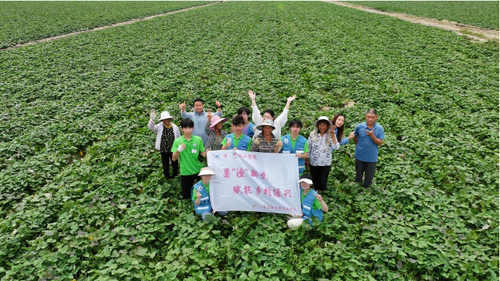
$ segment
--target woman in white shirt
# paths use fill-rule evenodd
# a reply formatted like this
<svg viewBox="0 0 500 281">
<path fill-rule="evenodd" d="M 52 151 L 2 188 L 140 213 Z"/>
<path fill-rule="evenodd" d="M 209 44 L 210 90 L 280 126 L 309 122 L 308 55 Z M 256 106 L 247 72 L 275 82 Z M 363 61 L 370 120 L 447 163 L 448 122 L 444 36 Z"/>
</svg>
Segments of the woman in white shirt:
<svg viewBox="0 0 500 281">
<path fill-rule="evenodd" d="M 316 129 L 310 133 L 308 140 L 310 165 L 311 174 L 315 188 L 318 191 L 326 190 L 328 176 L 331 168 L 332 156 L 332 151 L 339 148 L 339 144 L 336 138 L 331 138 L 330 132 L 332 125 L 328 118 L 325 116 L 321 116 L 314 123 Z"/>
</svg>

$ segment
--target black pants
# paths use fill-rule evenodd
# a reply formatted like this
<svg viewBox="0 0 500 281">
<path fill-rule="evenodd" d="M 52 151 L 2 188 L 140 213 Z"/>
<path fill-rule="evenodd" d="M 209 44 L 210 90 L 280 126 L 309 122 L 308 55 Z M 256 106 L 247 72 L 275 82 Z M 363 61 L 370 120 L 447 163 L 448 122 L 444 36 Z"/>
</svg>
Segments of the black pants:
<svg viewBox="0 0 500 281">
<path fill-rule="evenodd" d="M 178 159 L 177 161 L 173 161 L 172 158 L 173 153 L 171 152 L 161 152 L 161 158 L 163 167 L 163 171 L 164 177 L 169 179 L 175 177 L 179 174 L 179 170 Z M 169 168 L 170 161 L 172 162 L 173 171 L 173 175 L 171 178 Z"/>
<path fill-rule="evenodd" d="M 322 190 L 326 190 L 327 185 L 327 181 L 331 166 L 312 166 L 311 164 L 310 168 L 311 174 L 313 181 L 314 189 L 317 190 L 321 191 Z"/>
<path fill-rule="evenodd" d="M 366 162 L 356 159 L 355 163 L 356 175 L 356 182 L 362 182 L 363 180 L 363 172 L 365 175 L 365 179 L 364 186 L 365 188 L 369 187 L 372 183 L 374 176 L 376 168 L 376 162 Z"/>
<path fill-rule="evenodd" d="M 182 192 L 183 199 L 191 199 L 191 190 L 194 185 L 194 184 L 200 180 L 200 177 L 196 174 L 192 175 L 187 175 L 185 176 L 181 175 L 180 179 L 181 183 L 181 187 L 182 189 L 181 194 Z"/>
</svg>

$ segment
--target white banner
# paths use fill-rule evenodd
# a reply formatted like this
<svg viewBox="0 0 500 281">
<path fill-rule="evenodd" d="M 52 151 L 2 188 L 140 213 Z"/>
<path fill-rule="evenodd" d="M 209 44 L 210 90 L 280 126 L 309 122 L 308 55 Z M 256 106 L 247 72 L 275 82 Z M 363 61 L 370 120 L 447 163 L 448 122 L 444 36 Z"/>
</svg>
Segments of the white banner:
<svg viewBox="0 0 500 281">
<path fill-rule="evenodd" d="M 212 207 L 215 211 L 247 211 L 292 214 L 302 214 L 299 190 L 298 159 L 294 154 L 261 153 L 236 150 L 221 150 L 219 151 L 209 151 L 207 155 L 208 165 L 215 173 L 210 182 L 210 199 Z"/>
</svg>

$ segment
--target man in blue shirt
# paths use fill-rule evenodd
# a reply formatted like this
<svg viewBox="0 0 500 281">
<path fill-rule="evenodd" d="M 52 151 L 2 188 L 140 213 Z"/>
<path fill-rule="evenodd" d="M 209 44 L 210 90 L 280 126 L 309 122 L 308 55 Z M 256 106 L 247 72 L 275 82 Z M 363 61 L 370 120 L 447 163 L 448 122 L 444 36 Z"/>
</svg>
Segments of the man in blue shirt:
<svg viewBox="0 0 500 281">
<path fill-rule="evenodd" d="M 354 133 L 354 141 L 356 144 L 355 156 L 356 160 L 355 169 L 356 167 L 356 182 L 363 182 L 363 172 L 365 175 L 364 187 L 368 188 L 372 183 L 376 167 L 376 163 L 378 160 L 378 147 L 381 146 L 385 137 L 385 133 L 383 127 L 375 122 L 378 118 L 377 111 L 374 109 L 370 109 L 365 113 L 366 122 L 356 125 Z"/>
<path fill-rule="evenodd" d="M 193 135 L 198 136 L 202 138 L 203 144 L 205 144 L 208 138 L 208 137 L 205 131 L 205 127 L 207 120 L 207 114 L 210 114 L 211 114 L 210 109 L 208 113 L 204 112 L 204 105 L 205 101 L 200 98 L 196 98 L 193 102 L 194 112 L 186 113 L 186 104 L 185 102 L 179 105 L 180 111 L 181 109 L 181 114 L 182 118 L 186 118 L 191 119 L 194 123 Z M 222 118 L 222 105 L 216 100 L 217 111 L 215 114 Z"/>
</svg>

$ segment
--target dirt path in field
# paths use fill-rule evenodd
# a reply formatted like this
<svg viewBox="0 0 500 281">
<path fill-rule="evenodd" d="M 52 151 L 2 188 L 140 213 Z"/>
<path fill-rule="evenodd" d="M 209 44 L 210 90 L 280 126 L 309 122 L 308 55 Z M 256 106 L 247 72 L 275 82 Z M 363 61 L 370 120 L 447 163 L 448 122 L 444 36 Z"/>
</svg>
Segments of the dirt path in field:
<svg viewBox="0 0 500 281">
<path fill-rule="evenodd" d="M 414 23 L 435 27 L 451 31 L 457 34 L 471 38 L 474 41 L 480 42 L 493 41 L 499 41 L 499 31 L 489 29 L 481 28 L 474 26 L 457 23 L 456 22 L 442 21 L 434 19 L 393 12 L 386 12 L 367 7 L 345 2 L 333 1 L 324 1 L 338 5 L 352 8 L 368 12 L 389 16 Z"/>
<path fill-rule="evenodd" d="M 47 38 L 42 39 L 35 41 L 25 43 L 1 49 L 0 51 L 4 51 L 8 50 L 36 44 L 48 42 L 64 38 L 81 34 L 91 32 L 102 30 L 115 27 L 126 25 L 142 21 L 144 21 L 159 17 L 173 14 L 192 10 L 217 4 L 224 2 L 222 1 L 207 4 L 173 11 L 162 14 L 159 14 L 137 19 L 130 20 L 125 22 L 116 23 L 111 25 L 99 27 L 93 29 L 65 34 Z"/>
</svg>

